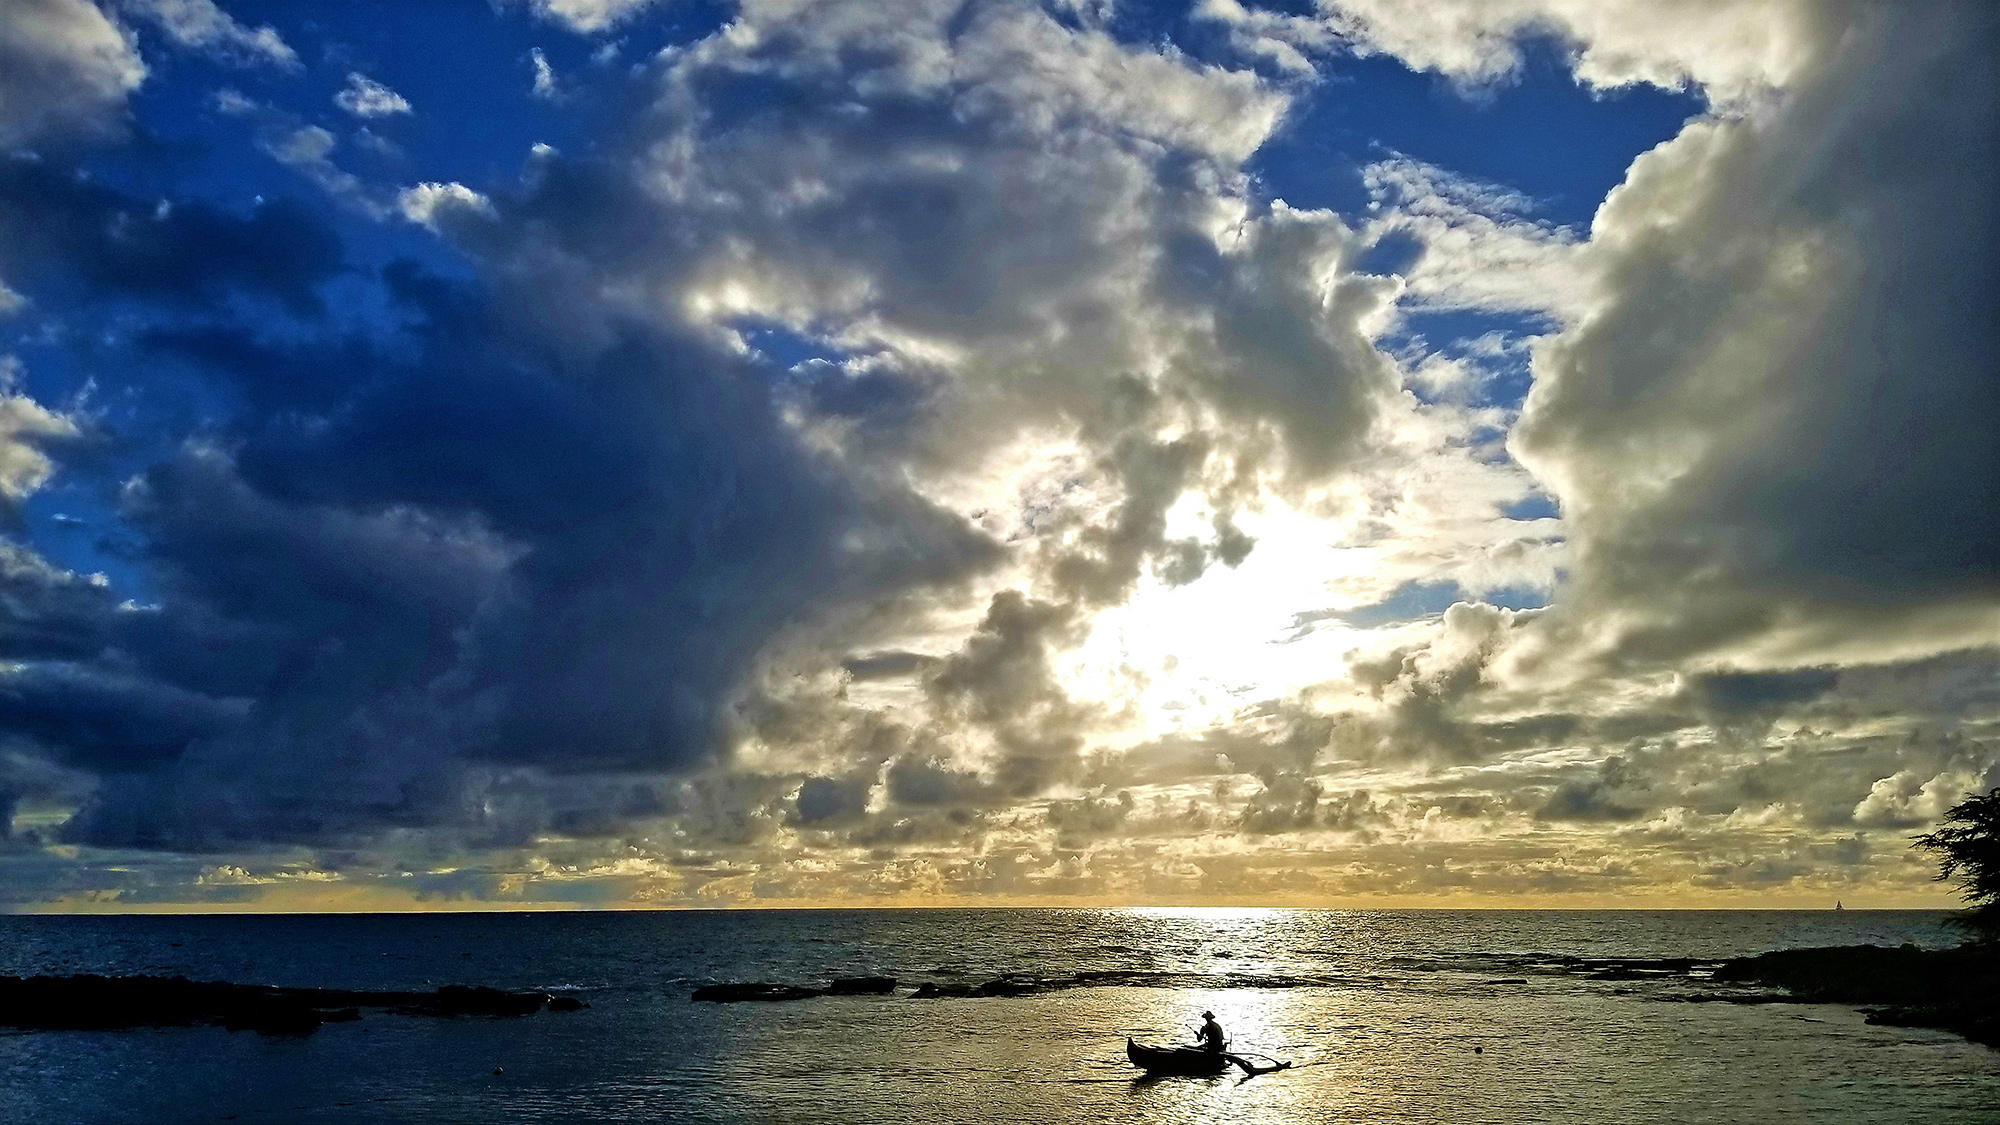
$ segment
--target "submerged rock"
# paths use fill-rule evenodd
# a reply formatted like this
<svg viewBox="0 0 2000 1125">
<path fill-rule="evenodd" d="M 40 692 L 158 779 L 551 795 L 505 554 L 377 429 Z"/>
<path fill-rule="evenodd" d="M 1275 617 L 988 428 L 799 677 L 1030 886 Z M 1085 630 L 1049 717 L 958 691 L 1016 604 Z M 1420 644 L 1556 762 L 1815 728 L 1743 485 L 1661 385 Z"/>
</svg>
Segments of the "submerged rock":
<svg viewBox="0 0 2000 1125">
<path fill-rule="evenodd" d="M 267 1035 L 303 1035 L 317 1031 L 324 1021 L 322 1014 L 301 1002 L 284 998 L 258 997 L 224 1011 L 222 1024 L 229 1031 L 247 1030 Z"/>
<path fill-rule="evenodd" d="M 836 978 L 825 991 L 825 995 L 834 996 L 857 995 L 883 995 L 893 993 L 898 983 L 896 978 L 881 976 Z"/>
<path fill-rule="evenodd" d="M 785 984 L 732 982 L 701 987 L 694 990 L 691 999 L 698 1002 L 728 1003 L 749 1001 L 762 1002 L 777 1002 L 806 999 L 822 995 L 822 990 Z"/>
<path fill-rule="evenodd" d="M 704 986 L 694 990 L 690 999 L 701 1002 L 728 1003 L 749 1001 L 754 1002 L 782 1002 L 828 996 L 884 995 L 893 993 L 898 983 L 896 978 L 879 976 L 836 978 L 825 988 L 780 983 L 734 982 Z"/>
<path fill-rule="evenodd" d="M 417 1014 L 506 1016 L 528 1015 L 540 1011 L 549 998 L 544 993 L 509 993 L 485 987 L 452 985 L 440 988 L 428 1003 L 413 1006 Z"/>
</svg>

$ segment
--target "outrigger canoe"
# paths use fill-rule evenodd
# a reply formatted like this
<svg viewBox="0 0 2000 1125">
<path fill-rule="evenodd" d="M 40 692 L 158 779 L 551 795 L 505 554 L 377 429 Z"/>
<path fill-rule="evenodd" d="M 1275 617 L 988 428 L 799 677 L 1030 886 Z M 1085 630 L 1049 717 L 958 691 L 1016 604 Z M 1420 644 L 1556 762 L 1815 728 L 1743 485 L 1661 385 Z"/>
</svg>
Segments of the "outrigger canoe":
<svg viewBox="0 0 2000 1125">
<path fill-rule="evenodd" d="M 1212 1076 L 1222 1074 L 1232 1061 L 1224 1053 L 1191 1047 L 1158 1047 L 1138 1044 L 1128 1036 L 1127 1055 L 1132 1064 L 1152 1074 L 1199 1076 Z"/>
<path fill-rule="evenodd" d="M 1247 1077 L 1291 1068 L 1292 1063 L 1270 1060 L 1271 1065 L 1261 1066 L 1238 1054 L 1185 1046 L 1161 1047 L 1138 1044 L 1128 1036 L 1127 1053 L 1129 1061 L 1150 1075 L 1211 1076 L 1221 1075 L 1231 1063 L 1241 1068 Z"/>
</svg>

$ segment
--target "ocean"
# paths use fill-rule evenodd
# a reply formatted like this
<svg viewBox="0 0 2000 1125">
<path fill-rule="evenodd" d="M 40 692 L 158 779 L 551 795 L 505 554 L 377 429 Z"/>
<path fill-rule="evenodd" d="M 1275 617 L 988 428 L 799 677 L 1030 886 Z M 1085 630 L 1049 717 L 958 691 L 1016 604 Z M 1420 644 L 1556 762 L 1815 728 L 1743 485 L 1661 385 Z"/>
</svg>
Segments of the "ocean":
<svg viewBox="0 0 2000 1125">
<path fill-rule="evenodd" d="M 1941 912 L 1349 911 L 1163 909 L 651 912 L 270 916 L 0 917 L 0 974 L 181 974 L 193 979 L 310 987 L 425 989 L 457 983 L 577 995 L 589 1008 L 522 1017 L 445 1019 L 376 1013 L 305 1036 L 270 1036 L 205 1027 L 76 1032 L 0 1032 L 0 1122 L 801 1122 L 983 1123 L 987 1122 L 1756 1123 L 2000 1123 L 2000 1053 L 1937 1031 L 1870 1026 L 1852 1007 L 1710 1001 L 1722 988 L 1645 959 L 1716 959 L 1781 948 L 1837 944 L 1954 944 Z M 1186 1041 L 1204 1008 L 1214 1010 L 1238 1048 L 1292 1061 L 1294 1069 L 1252 1077 L 1143 1079 L 1124 1059 L 1124 1040 Z M 761 981 L 817 985 L 855 974 L 898 977 L 898 993 L 774 1003 L 696 1004 L 689 994 L 708 982 Z M 1010 997 L 909 999 L 913 986 L 975 983 L 1006 975 L 1084 979 L 1083 985 Z"/>
</svg>

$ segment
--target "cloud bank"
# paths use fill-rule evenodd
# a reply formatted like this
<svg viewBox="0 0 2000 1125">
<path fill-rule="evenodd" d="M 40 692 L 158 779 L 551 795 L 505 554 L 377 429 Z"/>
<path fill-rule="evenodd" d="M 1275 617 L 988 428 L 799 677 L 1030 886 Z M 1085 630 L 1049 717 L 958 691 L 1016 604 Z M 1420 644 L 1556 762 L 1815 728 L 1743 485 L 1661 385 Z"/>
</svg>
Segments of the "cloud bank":
<svg viewBox="0 0 2000 1125">
<path fill-rule="evenodd" d="M 278 29 L 248 30 L 213 5 L 13 2 L 0 73 L 41 76 L 0 90 L 0 312 L 21 328 L 0 395 L 0 888 L 12 906 L 588 904 L 985 901 L 1931 901 L 1901 836 L 2000 775 L 2000 556 L 1990 320 L 1995 19 L 1980 5 L 1485 5 L 1324 4 L 1306 16 L 1207 2 L 1183 47 L 1089 5 L 749 2 L 624 69 L 544 56 L 525 90 L 516 49 L 491 79 L 537 113 L 588 115 L 589 137 L 508 155 L 504 174 L 348 146 L 327 96 L 209 94 L 254 176 L 291 177 L 292 193 L 226 199 L 108 172 L 149 74 L 124 14 L 233 69 L 303 70 Z M 1546 43 L 1585 89 L 1688 88 L 1705 108 L 1632 164 L 1585 229 L 1554 224 L 1519 190 L 1379 146 L 1351 170 L 1361 209 L 1293 206 L 1256 171 L 1347 59 L 1387 57 L 1497 100 Z M 335 54 L 333 105 L 351 117 L 419 122 L 404 97 Z M 649 25 L 645 4 L 536 3 L 527 14 L 594 35 Z"/>
</svg>

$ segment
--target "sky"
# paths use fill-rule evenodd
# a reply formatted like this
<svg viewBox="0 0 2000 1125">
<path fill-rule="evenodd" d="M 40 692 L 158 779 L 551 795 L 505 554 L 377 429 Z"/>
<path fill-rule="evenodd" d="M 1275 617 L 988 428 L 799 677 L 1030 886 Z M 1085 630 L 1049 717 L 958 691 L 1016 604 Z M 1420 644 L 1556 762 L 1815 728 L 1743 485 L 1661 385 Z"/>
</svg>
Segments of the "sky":
<svg viewBox="0 0 2000 1125">
<path fill-rule="evenodd" d="M 0 910 L 302 910 L 1013 904 L 1379 906 L 1940 906 L 1953 900 L 1909 838 L 2000 777 L 2000 322 L 1992 314 L 2000 6 L 1827 0 L 1194 0 L 439 0 L 435 3 L 0 0 Z"/>
</svg>

